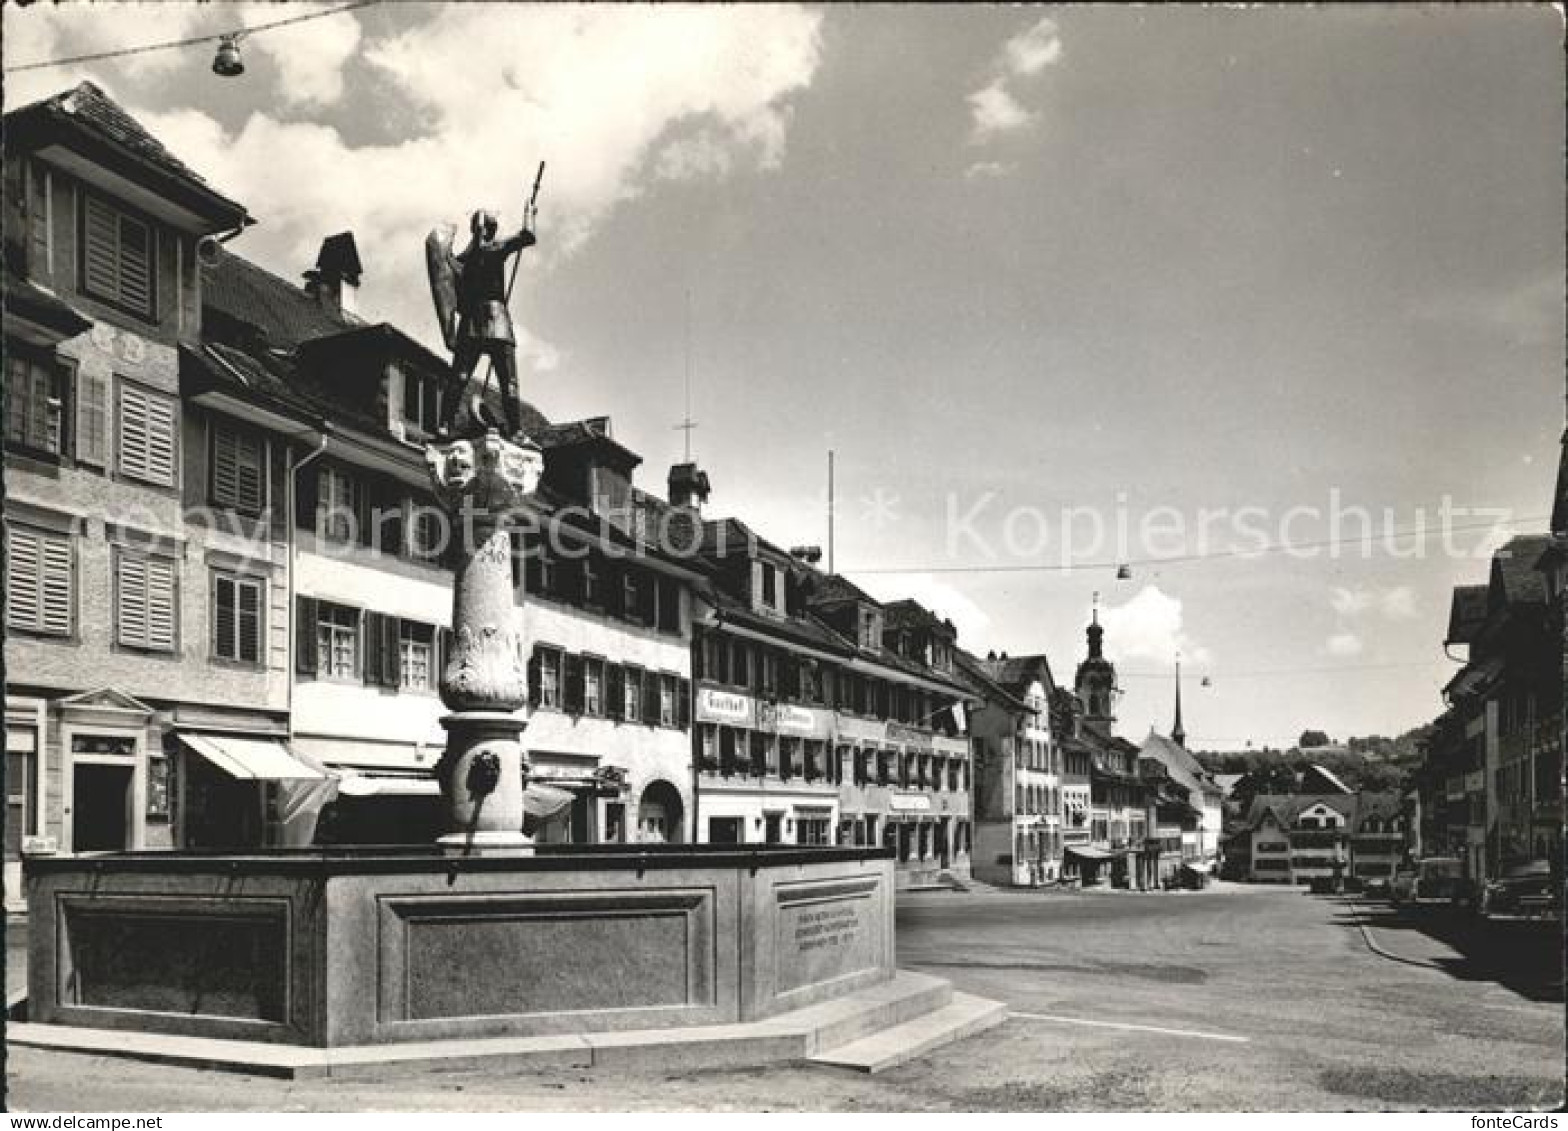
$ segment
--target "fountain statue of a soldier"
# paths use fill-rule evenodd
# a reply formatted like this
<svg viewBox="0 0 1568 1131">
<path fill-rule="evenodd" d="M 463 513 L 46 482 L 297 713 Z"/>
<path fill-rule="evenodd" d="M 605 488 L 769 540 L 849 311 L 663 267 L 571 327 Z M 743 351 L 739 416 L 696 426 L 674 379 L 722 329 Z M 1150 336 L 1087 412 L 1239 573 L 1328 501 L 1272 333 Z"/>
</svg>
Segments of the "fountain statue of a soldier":
<svg viewBox="0 0 1568 1131">
<path fill-rule="evenodd" d="M 520 436 L 522 428 L 516 357 L 516 337 L 508 307 L 512 283 L 516 276 L 516 260 L 509 279 L 506 270 L 507 260 L 537 242 L 531 227 L 544 167 L 541 163 L 521 228 L 511 236 L 499 239 L 497 214 L 483 208 L 471 214 L 469 243 L 462 251 L 453 253 L 454 225 L 444 224 L 431 231 L 426 242 L 427 265 L 433 299 L 445 343 L 453 354 L 451 371 L 442 392 L 437 436 L 443 439 L 452 438 L 464 390 L 471 384 L 480 358 L 488 359 L 498 379 L 508 438 Z M 480 389 L 471 400 L 465 431 L 480 432 L 495 425 Z"/>
</svg>

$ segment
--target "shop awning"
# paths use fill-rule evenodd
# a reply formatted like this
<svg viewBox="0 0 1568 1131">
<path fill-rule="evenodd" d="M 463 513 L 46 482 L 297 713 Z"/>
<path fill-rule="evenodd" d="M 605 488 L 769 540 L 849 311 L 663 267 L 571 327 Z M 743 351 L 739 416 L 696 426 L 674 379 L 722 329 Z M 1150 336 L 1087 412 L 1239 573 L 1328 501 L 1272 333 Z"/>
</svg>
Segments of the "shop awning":
<svg viewBox="0 0 1568 1131">
<path fill-rule="evenodd" d="M 434 777 L 421 777 L 364 773 L 345 770 L 337 773 L 339 797 L 440 796 L 440 786 Z"/>
<path fill-rule="evenodd" d="M 319 780 L 327 776 L 294 757 L 282 739 L 250 737 L 223 734 L 179 732 L 177 737 L 181 743 L 232 777 L 241 780 Z"/>
<path fill-rule="evenodd" d="M 1091 846 L 1069 845 L 1064 846 L 1065 853 L 1086 861 L 1098 862 L 1112 859 L 1116 854 L 1104 849 Z"/>
</svg>

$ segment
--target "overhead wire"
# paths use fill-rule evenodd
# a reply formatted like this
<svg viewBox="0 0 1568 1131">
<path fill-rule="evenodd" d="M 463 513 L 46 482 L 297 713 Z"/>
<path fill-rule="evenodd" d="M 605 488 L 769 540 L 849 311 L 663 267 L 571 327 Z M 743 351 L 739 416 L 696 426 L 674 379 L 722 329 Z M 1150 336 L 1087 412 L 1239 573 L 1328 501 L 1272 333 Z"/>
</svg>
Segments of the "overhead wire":
<svg viewBox="0 0 1568 1131">
<path fill-rule="evenodd" d="M 304 13 L 265 23 L 176 40 L 171 40 L 54 59 L 7 66 L 2 69 L 6 74 L 93 62 L 218 41 L 231 36 L 247 37 L 265 31 L 345 13 L 377 4 L 381 0 L 357 0 L 329 10 Z"/>
</svg>

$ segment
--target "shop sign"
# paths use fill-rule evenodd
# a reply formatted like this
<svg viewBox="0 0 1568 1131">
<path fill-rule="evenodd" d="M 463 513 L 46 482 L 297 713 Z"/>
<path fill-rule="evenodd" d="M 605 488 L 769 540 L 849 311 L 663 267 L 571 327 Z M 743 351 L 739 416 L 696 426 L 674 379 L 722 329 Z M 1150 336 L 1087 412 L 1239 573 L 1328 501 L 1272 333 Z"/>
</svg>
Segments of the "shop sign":
<svg viewBox="0 0 1568 1131">
<path fill-rule="evenodd" d="M 828 713 L 790 704 L 764 703 L 757 706 L 757 728 L 786 735 L 817 738 L 830 736 L 831 728 L 828 724 Z"/>
<path fill-rule="evenodd" d="M 932 736 L 928 733 L 906 725 L 889 721 L 886 725 L 888 742 L 915 746 L 929 750 L 932 745 Z"/>
<path fill-rule="evenodd" d="M 931 799 L 929 795 L 895 792 L 890 795 L 889 802 L 889 808 L 896 812 L 923 812 L 931 810 Z"/>
<path fill-rule="evenodd" d="M 695 717 L 698 722 L 719 723 L 732 726 L 749 727 L 753 725 L 756 712 L 754 702 L 750 697 L 736 693 L 699 687 L 696 694 Z"/>
</svg>

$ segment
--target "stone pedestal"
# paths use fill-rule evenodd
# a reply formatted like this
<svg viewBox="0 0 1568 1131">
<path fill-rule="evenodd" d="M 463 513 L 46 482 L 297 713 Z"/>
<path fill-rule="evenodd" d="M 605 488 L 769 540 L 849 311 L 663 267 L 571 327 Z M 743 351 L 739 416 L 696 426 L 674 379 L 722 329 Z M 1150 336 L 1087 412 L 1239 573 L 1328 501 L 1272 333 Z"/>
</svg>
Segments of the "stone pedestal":
<svg viewBox="0 0 1568 1131">
<path fill-rule="evenodd" d="M 426 449 L 434 490 L 451 518 L 455 575 L 450 656 L 438 682 L 442 700 L 454 713 L 441 720 L 449 735 L 438 772 L 447 806 L 448 830 L 439 843 L 456 852 L 529 852 L 532 840 L 523 833 L 523 797 L 529 768 L 519 738 L 526 726 L 527 672 L 520 611 L 514 602 L 510 515 L 535 491 L 544 465 L 539 449 L 530 442 L 508 442 L 493 430 L 478 440 L 462 440 Z"/>
</svg>

